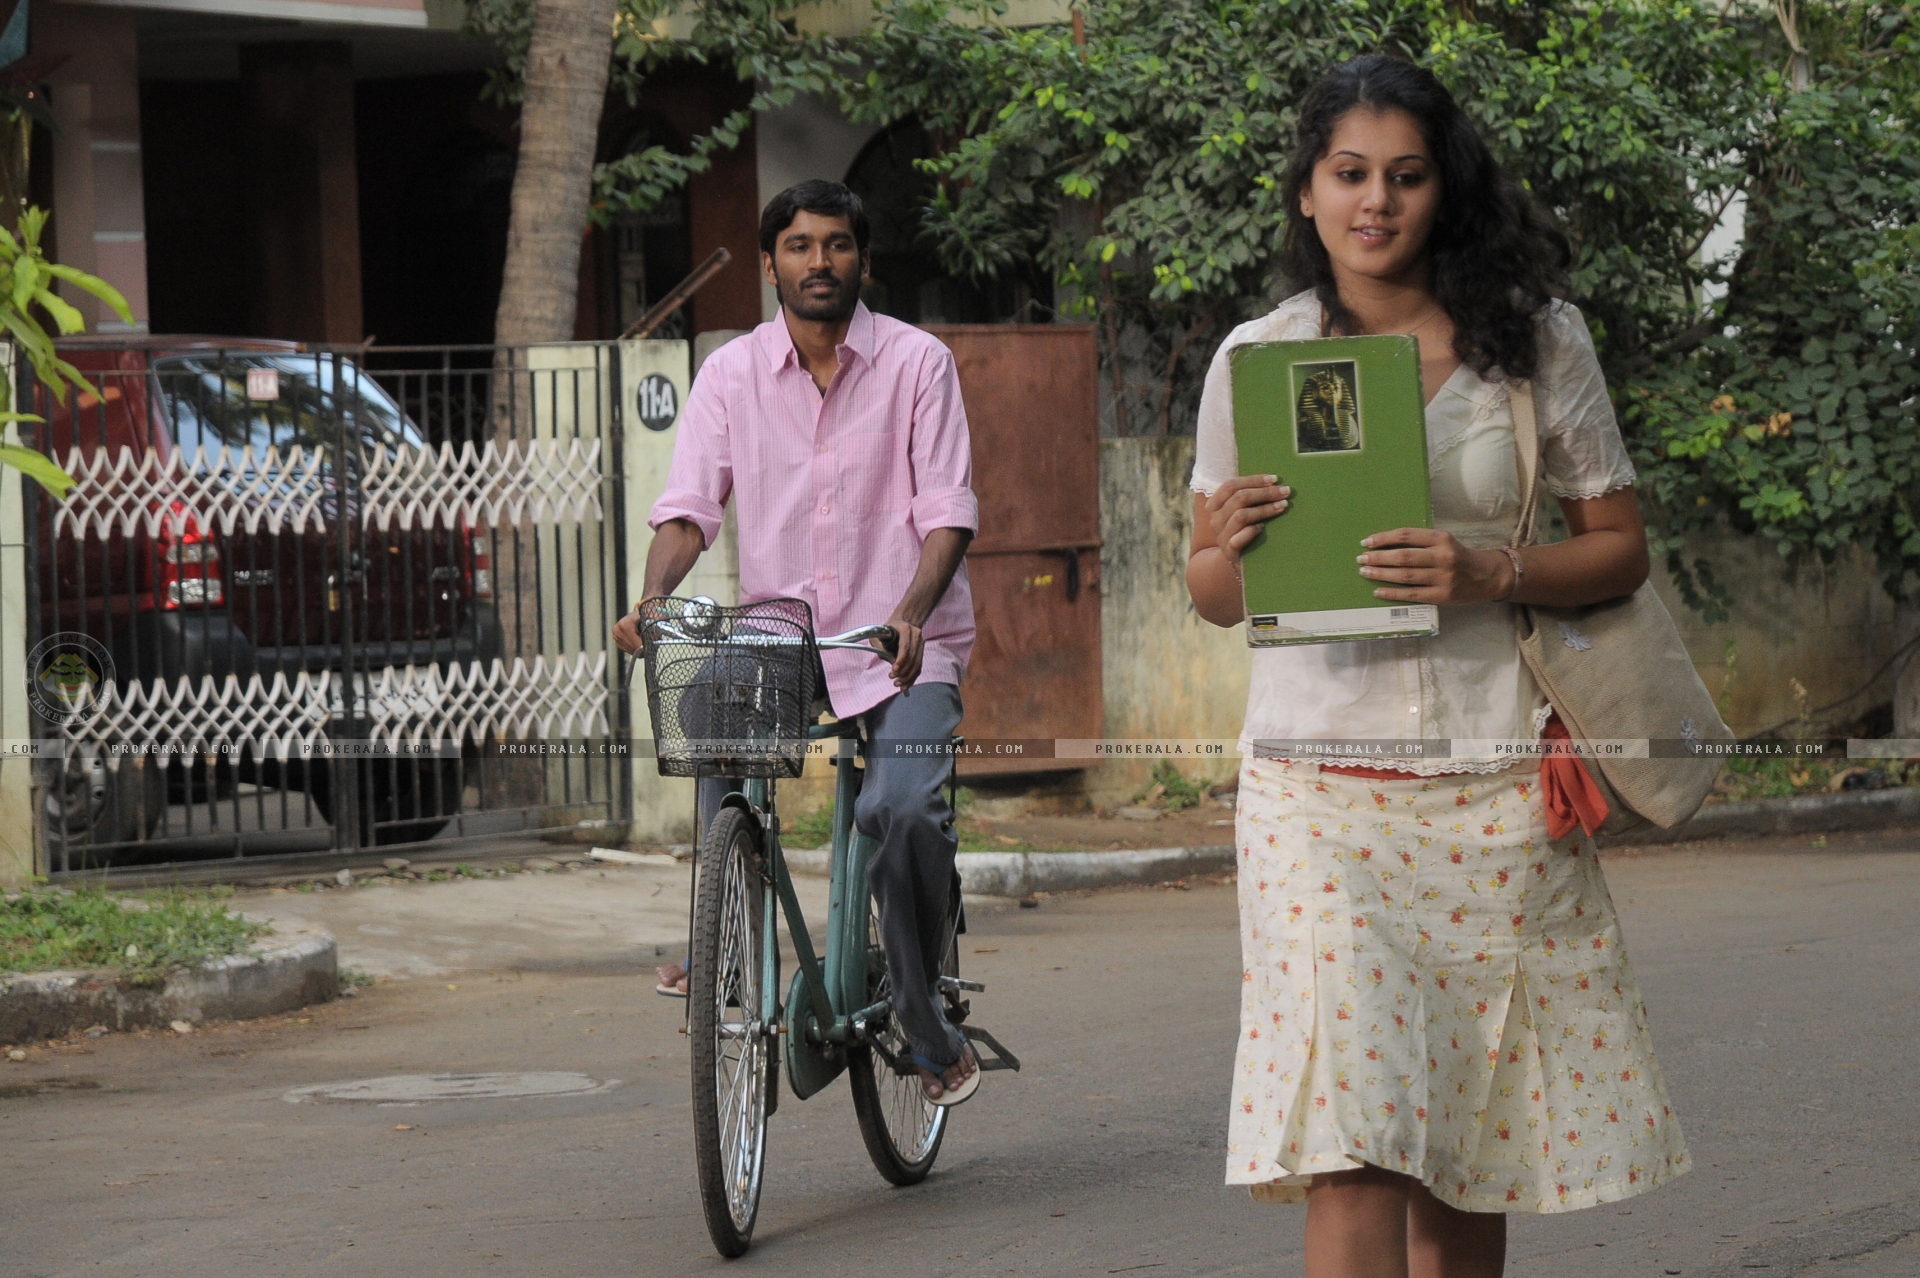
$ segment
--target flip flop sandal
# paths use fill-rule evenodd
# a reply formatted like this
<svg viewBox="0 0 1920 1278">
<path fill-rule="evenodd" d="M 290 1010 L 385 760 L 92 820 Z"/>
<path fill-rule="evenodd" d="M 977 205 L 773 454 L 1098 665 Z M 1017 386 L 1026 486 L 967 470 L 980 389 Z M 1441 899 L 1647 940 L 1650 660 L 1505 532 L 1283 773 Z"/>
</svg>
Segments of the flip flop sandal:
<svg viewBox="0 0 1920 1278">
<path fill-rule="evenodd" d="M 950 1089 L 944 1089 L 940 1098 L 926 1097 L 923 1084 L 923 1098 L 933 1105 L 944 1108 L 958 1106 L 973 1096 L 980 1083 L 982 1072 L 976 1059 L 974 1072 L 965 1081 Z M 943 1066 L 918 1053 L 912 1053 L 911 1058 L 916 1066 L 939 1078 L 956 1062 L 948 1062 Z"/>
<path fill-rule="evenodd" d="M 685 1000 L 689 997 L 687 991 L 668 984 L 663 980 L 656 982 L 655 993 L 661 996 Z M 682 963 L 683 974 L 688 971 L 689 964 Z M 687 976 L 683 975 L 681 979 L 686 980 Z"/>
</svg>

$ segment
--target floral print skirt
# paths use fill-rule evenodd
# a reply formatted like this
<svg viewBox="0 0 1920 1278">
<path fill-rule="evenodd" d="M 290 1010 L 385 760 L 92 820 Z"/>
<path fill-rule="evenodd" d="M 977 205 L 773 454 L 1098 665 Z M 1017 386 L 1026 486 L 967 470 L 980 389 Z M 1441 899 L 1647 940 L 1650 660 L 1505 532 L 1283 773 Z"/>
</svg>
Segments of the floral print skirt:
<svg viewBox="0 0 1920 1278">
<path fill-rule="evenodd" d="M 1624 1199 L 1686 1172 L 1691 1161 L 1655 1062 L 1644 1009 L 1597 857 L 1578 835 L 1555 845 L 1547 836 L 1537 775 L 1529 771 L 1379 781 L 1321 771 L 1317 764 L 1249 759 L 1241 771 L 1236 825 L 1243 978 L 1225 1177 L 1267 1201 L 1302 1201 L 1312 1175 L 1369 1164 L 1418 1177 L 1442 1202 L 1470 1212 L 1556 1212 Z"/>
</svg>

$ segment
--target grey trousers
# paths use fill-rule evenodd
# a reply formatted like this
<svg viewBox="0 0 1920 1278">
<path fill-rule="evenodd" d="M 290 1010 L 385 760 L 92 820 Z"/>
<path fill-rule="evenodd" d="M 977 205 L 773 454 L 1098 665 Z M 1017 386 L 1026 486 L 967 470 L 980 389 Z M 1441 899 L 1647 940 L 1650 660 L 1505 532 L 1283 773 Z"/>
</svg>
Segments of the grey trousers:
<svg viewBox="0 0 1920 1278">
<path fill-rule="evenodd" d="M 881 937 L 891 979 L 894 1014 L 911 1050 L 943 1064 L 958 1059 L 967 1040 L 942 1013 L 936 985 L 943 959 L 958 838 L 945 788 L 951 762 L 947 755 L 924 747 L 948 740 L 960 724 L 962 709 L 958 686 L 948 683 L 922 683 L 873 707 L 862 716 L 868 742 L 865 774 L 853 817 L 857 830 L 877 842 L 867 881 L 879 908 Z M 723 800 L 740 782 L 705 777 L 698 782 L 699 828 L 704 831 Z M 888 742 L 919 746 L 913 753 L 894 753 Z"/>
</svg>

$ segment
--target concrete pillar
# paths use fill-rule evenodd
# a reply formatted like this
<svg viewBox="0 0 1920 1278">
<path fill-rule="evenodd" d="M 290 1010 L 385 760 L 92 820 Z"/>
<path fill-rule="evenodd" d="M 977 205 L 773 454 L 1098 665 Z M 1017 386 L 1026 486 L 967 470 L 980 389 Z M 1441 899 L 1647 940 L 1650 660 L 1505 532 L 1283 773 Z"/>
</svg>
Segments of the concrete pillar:
<svg viewBox="0 0 1920 1278">
<path fill-rule="evenodd" d="M 239 46 L 242 93 L 247 118 L 245 150 L 252 288 L 251 325 L 259 336 L 322 342 L 357 342 L 363 339 L 353 85 L 349 43 L 312 41 Z"/>
<path fill-rule="evenodd" d="M 30 882 L 37 869 L 32 784 L 33 760 L 21 751 L 33 734 L 27 699 L 27 646 L 26 609 L 21 606 L 0 607 L 0 888 L 21 887 Z M 21 478 L 15 471 L 0 472 L 0 600 L 19 601 L 26 599 L 26 568 Z M 16 427 L 0 425 L 0 439 L 10 443 L 19 441 Z M 7 367 L 11 367 L 13 347 L 0 345 Z"/>
<path fill-rule="evenodd" d="M 53 136 L 53 250 L 58 261 L 102 277 L 125 295 L 134 317 L 129 324 L 89 294 L 63 283 L 59 291 L 88 321 L 89 330 L 110 333 L 146 330 L 148 314 L 136 16 L 129 11 L 54 5 L 35 11 L 35 50 L 69 55 L 51 75 L 49 106 L 57 124 Z"/>
</svg>

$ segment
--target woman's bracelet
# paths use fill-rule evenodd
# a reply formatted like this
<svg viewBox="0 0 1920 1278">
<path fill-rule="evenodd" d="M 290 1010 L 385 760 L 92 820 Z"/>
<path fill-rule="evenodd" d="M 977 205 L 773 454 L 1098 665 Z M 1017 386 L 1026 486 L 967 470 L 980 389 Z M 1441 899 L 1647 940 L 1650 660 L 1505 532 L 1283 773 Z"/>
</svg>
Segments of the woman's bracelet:
<svg viewBox="0 0 1920 1278">
<path fill-rule="evenodd" d="M 1492 602 L 1506 602 L 1512 599 L 1519 589 L 1524 575 L 1524 566 L 1518 548 L 1510 546 L 1499 547 L 1505 554 L 1511 563 L 1513 571 L 1513 578 L 1507 590 Z"/>
</svg>

